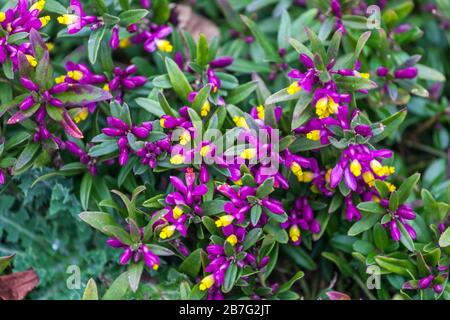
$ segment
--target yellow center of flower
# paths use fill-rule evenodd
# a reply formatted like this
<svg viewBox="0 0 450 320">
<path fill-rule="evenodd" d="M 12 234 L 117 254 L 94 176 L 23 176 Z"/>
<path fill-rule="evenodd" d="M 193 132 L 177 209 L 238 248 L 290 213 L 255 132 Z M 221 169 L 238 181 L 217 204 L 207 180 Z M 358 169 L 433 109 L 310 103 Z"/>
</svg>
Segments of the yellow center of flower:
<svg viewBox="0 0 450 320">
<path fill-rule="evenodd" d="M 370 79 L 370 74 L 368 73 L 361 73 L 359 74 L 361 78 L 368 79 Z"/>
<path fill-rule="evenodd" d="M 69 71 L 67 74 L 68 77 L 76 81 L 78 81 L 82 79 L 84 75 L 83 72 L 79 71 L 80 70 L 76 70 L 74 71 Z"/>
<path fill-rule="evenodd" d="M 44 9 L 45 5 L 45 0 L 40 0 L 35 3 L 29 8 L 29 12 L 31 12 L 37 9 L 37 10 L 42 11 Z"/>
<path fill-rule="evenodd" d="M 328 184 L 330 183 L 330 181 L 332 169 L 330 169 L 332 168 L 328 169 L 325 175 L 325 179 Z"/>
<path fill-rule="evenodd" d="M 320 138 L 320 130 L 313 130 L 306 134 L 307 139 L 315 141 L 318 141 Z"/>
<path fill-rule="evenodd" d="M 225 227 L 231 224 L 234 219 L 235 218 L 231 215 L 225 215 L 219 218 L 219 219 L 215 221 L 216 226 L 219 227 Z"/>
<path fill-rule="evenodd" d="M 51 19 L 51 17 L 49 16 L 45 16 L 43 17 L 42 17 L 39 19 L 41 23 L 41 27 L 45 27 Z"/>
<path fill-rule="evenodd" d="M 167 239 L 171 237 L 174 233 L 176 228 L 174 225 L 168 225 L 161 229 L 160 234 L 159 232 L 159 237 L 162 239 Z"/>
<path fill-rule="evenodd" d="M 374 159 L 370 162 L 370 166 L 374 173 L 379 176 L 388 176 L 395 172 L 395 168 L 393 167 L 386 166 L 382 166 L 380 162 Z"/>
<path fill-rule="evenodd" d="M 316 104 L 316 113 L 321 119 L 329 116 L 332 114 L 336 113 L 337 110 L 339 105 L 335 102 L 333 98 L 329 96 L 327 96 L 318 100 Z"/>
<path fill-rule="evenodd" d="M 180 144 L 183 145 L 187 145 L 191 140 L 191 136 L 189 132 L 190 131 L 184 130 L 182 134 L 180 136 Z M 163 119 L 161 119 L 160 122 L 161 124 L 161 120 L 165 120 Z"/>
<path fill-rule="evenodd" d="M 6 18 L 6 14 L 4 12 L 0 12 L 0 23 L 4 22 Z"/>
<path fill-rule="evenodd" d="M 203 158 L 204 157 L 209 153 L 211 148 L 210 147 L 209 145 L 207 145 L 203 146 L 200 150 L 200 154 Z"/>
<path fill-rule="evenodd" d="M 129 38 L 124 38 L 119 41 L 119 48 L 123 49 L 128 47 L 132 44 L 131 43 Z"/>
<path fill-rule="evenodd" d="M 370 171 L 367 171 L 363 173 L 363 179 L 366 183 L 368 185 L 371 187 L 374 186 L 374 181 L 375 179 L 373 175 Z"/>
<path fill-rule="evenodd" d="M 289 95 L 293 95 L 301 90 L 301 88 L 298 83 L 299 82 L 294 82 L 287 88 L 287 92 Z"/>
<path fill-rule="evenodd" d="M 232 182 L 236 185 L 240 185 L 239 186 L 243 185 L 242 179 L 238 179 L 238 180 Z"/>
<path fill-rule="evenodd" d="M 65 14 L 61 16 L 57 18 L 57 19 L 60 24 L 69 25 L 76 23 L 79 21 L 79 16 L 78 16 L 74 14 Z"/>
<path fill-rule="evenodd" d="M 176 206 L 173 209 L 173 217 L 176 219 L 180 218 L 183 214 L 184 213 L 182 209 L 180 207 Z"/>
<path fill-rule="evenodd" d="M 89 112 L 88 108 L 82 108 L 80 112 L 79 113 L 75 115 L 74 120 L 77 124 L 78 123 L 82 121 L 86 120 L 89 114 Z"/>
<path fill-rule="evenodd" d="M 236 235 L 233 234 L 231 235 L 228 237 L 227 237 L 226 241 L 230 243 L 233 247 L 234 246 L 237 244 L 238 240 L 236 236 Z"/>
<path fill-rule="evenodd" d="M 110 90 L 109 84 L 105 84 L 103 87 L 103 90 L 109 92 Z"/>
<path fill-rule="evenodd" d="M 260 120 L 264 120 L 265 118 L 265 110 L 263 105 L 260 105 L 256 107 L 257 111 L 257 115 Z"/>
<path fill-rule="evenodd" d="M 152 267 L 153 270 L 158 270 L 159 266 L 158 264 L 154 264 Z"/>
<path fill-rule="evenodd" d="M 48 42 L 47 45 L 47 47 L 50 52 L 53 51 L 55 46 L 54 43 L 50 42 Z"/>
<path fill-rule="evenodd" d="M 240 155 L 241 158 L 244 159 L 249 160 L 255 157 L 256 155 L 256 149 L 254 148 L 250 148 L 243 150 Z"/>
<path fill-rule="evenodd" d="M 201 115 L 202 117 L 206 117 L 209 113 L 211 108 L 210 109 L 210 105 L 209 101 L 205 101 L 205 102 L 201 108 Z"/>
<path fill-rule="evenodd" d="M 351 162 L 350 166 L 350 170 L 355 177 L 359 177 L 361 174 L 361 170 L 362 170 L 360 162 L 356 159 L 355 159 Z"/>
<path fill-rule="evenodd" d="M 175 155 L 170 158 L 170 163 L 176 165 L 180 165 L 184 163 L 185 161 L 185 157 L 183 155 L 179 154 Z"/>
<path fill-rule="evenodd" d="M 165 128 L 165 119 L 163 118 L 161 118 L 159 122 L 161 127 L 164 128 Z"/>
<path fill-rule="evenodd" d="M 60 76 L 55 78 L 55 82 L 56 84 L 60 84 L 64 82 L 66 77 L 66 75 L 62 75 Z"/>
<path fill-rule="evenodd" d="M 32 67 L 36 67 L 37 65 L 37 60 L 31 55 L 26 55 L 26 57 L 29 63 Z"/>
<path fill-rule="evenodd" d="M 303 171 L 301 167 L 297 162 L 293 162 L 290 167 L 290 168 L 293 173 L 297 178 L 299 182 L 303 182 L 307 183 L 312 181 L 314 177 L 313 173 L 308 171 Z"/>
<path fill-rule="evenodd" d="M 234 116 L 233 119 L 234 122 L 237 127 L 241 127 L 247 129 L 249 129 L 248 125 L 244 117 L 236 116 Z"/>
<path fill-rule="evenodd" d="M 292 241 L 293 242 L 297 242 L 300 238 L 301 233 L 300 230 L 297 225 L 294 225 L 290 227 L 289 232 L 289 236 Z"/>
<path fill-rule="evenodd" d="M 206 290 L 213 286 L 215 282 L 214 276 L 213 275 L 209 275 L 205 277 L 201 280 L 201 281 L 199 285 L 199 289 L 202 291 Z"/>
<path fill-rule="evenodd" d="M 390 192 L 392 192 L 396 190 L 396 186 L 393 184 L 389 182 L 385 181 L 385 183 L 387 186 Z"/>
<path fill-rule="evenodd" d="M 160 50 L 160 51 L 169 53 L 173 51 L 173 47 L 171 43 L 167 40 L 158 40 L 156 43 L 157 48 Z"/>
</svg>

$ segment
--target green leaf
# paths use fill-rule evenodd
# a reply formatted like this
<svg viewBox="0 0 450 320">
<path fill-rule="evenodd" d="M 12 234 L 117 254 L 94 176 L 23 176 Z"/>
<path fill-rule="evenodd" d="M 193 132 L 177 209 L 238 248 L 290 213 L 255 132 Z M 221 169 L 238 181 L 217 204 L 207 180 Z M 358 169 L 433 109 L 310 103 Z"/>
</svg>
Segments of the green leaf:
<svg viewBox="0 0 450 320">
<path fill-rule="evenodd" d="M 353 224 L 353 226 L 349 229 L 347 234 L 350 236 L 355 236 L 363 232 L 368 230 L 373 226 L 380 220 L 381 216 L 381 214 L 373 213 L 366 213 L 368 214 L 363 214 L 361 220 L 360 220 Z"/>
<path fill-rule="evenodd" d="M 374 142 L 378 142 L 394 134 L 398 129 L 405 119 L 407 114 L 407 109 L 403 109 L 401 110 L 378 123 L 377 126 L 378 126 L 380 130 L 379 134 L 375 133 L 373 138 L 372 141 Z"/>
<path fill-rule="evenodd" d="M 208 100 L 208 98 L 210 94 L 211 89 L 211 85 L 207 85 L 200 89 L 194 100 L 192 104 L 192 108 L 199 114 L 201 114 L 201 110 L 203 106 Z"/>
<path fill-rule="evenodd" d="M 167 0 L 153 0 L 152 3 L 153 16 L 152 17 L 153 22 L 157 24 L 157 25 L 161 25 L 167 22 L 170 17 L 171 9 L 170 11 L 169 5 L 169 1 Z"/>
<path fill-rule="evenodd" d="M 81 220 L 82 220 L 94 228 L 103 232 L 103 228 L 106 226 L 110 226 L 119 227 L 119 226 L 110 214 L 104 212 L 94 211 L 85 211 L 81 213 L 80 212 L 79 216 Z"/>
<path fill-rule="evenodd" d="M 330 44 L 328 48 L 327 55 L 329 60 L 335 59 L 338 56 L 339 52 L 340 45 L 342 37 L 342 33 L 341 30 L 337 30 L 334 34 L 331 40 Z"/>
<path fill-rule="evenodd" d="M 215 224 L 215 221 L 211 218 L 207 216 L 203 216 L 205 217 L 202 217 L 202 222 L 208 231 L 210 233 L 213 235 L 221 236 L 222 234 Z"/>
<path fill-rule="evenodd" d="M 83 209 L 86 210 L 88 209 L 92 186 L 93 182 L 92 179 L 92 175 L 89 173 L 85 173 L 81 181 L 80 190 L 80 201 Z"/>
<path fill-rule="evenodd" d="M 229 93 L 227 97 L 227 103 L 230 104 L 237 104 L 243 101 L 244 100 L 251 94 L 255 91 L 258 85 L 257 81 L 251 81 L 237 87 L 231 91 Z"/>
<path fill-rule="evenodd" d="M 372 80 L 360 77 L 352 76 L 344 76 L 336 75 L 334 78 L 335 81 L 337 86 L 343 90 L 348 91 L 353 91 L 353 92 L 361 90 L 368 90 L 372 89 L 377 88 L 377 84 L 373 81 Z"/>
<path fill-rule="evenodd" d="M 31 163 L 39 150 L 41 149 L 41 147 L 40 143 L 29 142 L 23 151 L 22 151 L 17 160 L 14 167 L 14 171 L 19 171 Z"/>
<path fill-rule="evenodd" d="M 124 26 L 126 27 L 130 25 L 138 22 L 142 19 L 148 15 L 148 10 L 144 9 L 131 9 L 133 10 L 128 10 L 123 12 L 118 16 L 120 20 L 120 25 Z"/>
<path fill-rule="evenodd" d="M 389 199 L 389 210 L 392 212 L 396 212 L 398 208 L 399 204 L 398 192 L 397 191 L 393 191 Z"/>
<path fill-rule="evenodd" d="M 165 62 L 169 77 L 174 90 L 182 101 L 188 104 L 188 96 L 193 90 L 187 79 L 183 72 L 179 69 L 178 65 L 170 58 L 166 58 Z"/>
<path fill-rule="evenodd" d="M 280 287 L 277 292 L 278 292 L 278 294 L 288 291 L 291 288 L 294 283 L 304 277 L 304 272 L 302 271 L 298 271 L 294 276 L 282 285 Z"/>
<path fill-rule="evenodd" d="M 310 256 L 304 249 L 297 246 L 287 245 L 283 245 L 285 246 L 281 246 L 282 251 L 286 253 L 294 262 L 305 269 L 309 270 L 311 271 L 316 269 L 317 267 L 316 263 L 315 263 Z"/>
<path fill-rule="evenodd" d="M 140 97 L 135 100 L 138 105 L 148 112 L 159 118 L 160 117 L 166 113 L 162 110 L 162 109 L 158 101 L 152 100 L 154 99 L 144 98 Z"/>
<path fill-rule="evenodd" d="M 420 178 L 420 173 L 415 173 L 406 179 L 400 186 L 397 191 L 398 195 L 398 199 L 399 203 L 404 203 L 410 195 L 417 184 Z"/>
<path fill-rule="evenodd" d="M 258 223 L 262 213 L 262 208 L 258 203 L 251 208 L 251 222 L 253 226 L 257 225 L 257 223 Z"/>
<path fill-rule="evenodd" d="M 314 54 L 318 54 L 320 56 L 322 63 L 322 65 L 317 65 L 316 67 L 320 70 L 324 70 L 324 63 L 328 61 L 327 55 L 326 54 L 325 49 L 322 43 L 314 31 L 308 28 L 304 28 L 307 34 L 310 41 L 312 52 L 314 52 Z"/>
<path fill-rule="evenodd" d="M 208 42 L 206 36 L 202 33 L 200 33 L 198 42 L 197 47 L 197 62 L 200 66 L 205 67 L 209 62 L 209 53 Z"/>
<path fill-rule="evenodd" d="M 49 12 L 54 13 L 61 15 L 63 15 L 67 13 L 67 11 L 66 7 L 62 5 L 62 4 L 55 0 L 46 0 L 45 3 L 45 10 Z"/>
<path fill-rule="evenodd" d="M 179 271 L 186 274 L 192 278 L 195 278 L 199 273 L 201 268 L 202 262 L 202 256 L 204 253 L 203 249 L 199 248 L 191 253 L 182 263 L 179 268 Z"/>
<path fill-rule="evenodd" d="M 376 256 L 374 259 L 379 266 L 385 269 L 390 272 L 404 276 L 410 277 L 410 273 L 414 275 L 417 273 L 416 267 L 413 263 L 408 260 L 385 256 Z"/>
<path fill-rule="evenodd" d="M 388 197 L 390 192 L 388 187 L 386 183 L 384 181 L 380 180 L 375 180 L 374 185 L 375 183 L 375 188 L 376 188 L 381 197 L 382 198 L 386 198 Z"/>
<path fill-rule="evenodd" d="M 83 294 L 82 300 L 99 300 L 98 293 L 98 291 L 96 283 L 94 279 L 90 278 L 87 283 L 86 287 Z"/>
<path fill-rule="evenodd" d="M 225 294 L 231 291 L 237 279 L 238 269 L 237 265 L 233 262 L 229 265 L 229 266 L 225 273 L 223 287 L 222 285 L 222 290 Z"/>
<path fill-rule="evenodd" d="M 141 277 L 144 267 L 144 261 L 141 261 L 137 263 L 132 262 L 129 266 L 128 274 L 128 278 L 130 287 L 133 292 L 136 292 L 139 286 Z"/>
<path fill-rule="evenodd" d="M 128 292 L 129 288 L 128 272 L 124 272 L 117 278 L 114 281 L 104 295 L 102 299 L 105 300 L 119 300 L 123 299 L 127 292 Z"/>
<path fill-rule="evenodd" d="M 441 235 L 439 239 L 439 246 L 442 247 L 446 247 L 450 246 L 450 227 L 448 227 Z"/>
<path fill-rule="evenodd" d="M 264 199 L 274 191 L 274 178 L 268 178 L 270 179 L 266 179 L 257 189 L 256 192 L 256 196 L 260 199 Z"/>
<path fill-rule="evenodd" d="M 313 53 L 304 45 L 299 41 L 293 38 L 291 38 L 290 37 L 289 42 L 298 54 L 305 54 L 311 58 L 312 60 L 313 56 Z"/>
<path fill-rule="evenodd" d="M 262 229 L 260 228 L 254 228 L 248 232 L 243 243 L 243 250 L 245 251 L 253 246 L 259 239 L 262 233 Z"/>
<path fill-rule="evenodd" d="M 401 235 L 400 241 L 409 251 L 413 252 L 415 251 L 415 247 L 414 242 L 404 226 L 403 223 L 397 223 L 397 225 L 400 231 Z"/>
<path fill-rule="evenodd" d="M 91 64 L 95 64 L 97 60 L 98 52 L 102 41 L 106 31 L 106 27 L 103 26 L 96 30 L 92 32 L 89 38 L 88 43 L 88 57 Z"/>
<path fill-rule="evenodd" d="M 15 255 L 16 254 L 10 254 L 12 255 L 0 257 L 0 274 L 2 274 L 10 264 Z"/>
<path fill-rule="evenodd" d="M 108 92 L 103 90 L 102 89 L 92 85 L 72 84 L 68 90 L 64 92 L 59 94 L 55 94 L 54 97 L 59 99 L 67 106 L 72 106 L 76 107 L 85 106 L 91 103 L 95 102 L 99 102 L 112 99 L 112 95 Z"/>
<path fill-rule="evenodd" d="M 291 36 L 291 20 L 289 14 L 285 9 L 281 15 L 281 19 L 280 24 L 278 30 L 278 38 L 277 36 L 278 44 L 278 48 L 283 48 L 287 49 L 287 48 L 289 44 L 289 40 Z"/>
<path fill-rule="evenodd" d="M 293 112 L 291 125 L 291 129 L 293 130 L 299 127 L 305 123 L 308 120 L 309 116 L 307 117 L 304 116 L 306 111 L 309 106 L 311 110 L 310 104 L 312 100 L 312 96 L 311 96 L 307 94 L 301 94 L 301 95 L 296 104 Z"/>
<path fill-rule="evenodd" d="M 271 61 L 280 62 L 280 58 L 274 46 L 266 36 L 266 35 L 259 30 L 255 22 L 253 21 L 249 18 L 243 15 L 240 16 L 242 20 L 249 29 L 255 38 L 256 42 L 260 45 L 263 50 L 265 54 L 267 59 Z"/>
</svg>

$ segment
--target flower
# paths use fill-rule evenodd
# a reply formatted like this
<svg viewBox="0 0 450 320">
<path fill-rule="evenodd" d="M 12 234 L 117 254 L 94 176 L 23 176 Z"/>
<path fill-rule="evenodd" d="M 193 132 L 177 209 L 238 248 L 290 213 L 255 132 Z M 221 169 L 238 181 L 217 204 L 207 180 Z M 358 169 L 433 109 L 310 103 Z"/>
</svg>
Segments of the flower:
<svg viewBox="0 0 450 320">
<path fill-rule="evenodd" d="M 130 260 L 134 257 L 134 262 L 136 263 L 141 260 L 141 255 L 144 259 L 144 263 L 152 270 L 157 270 L 160 264 L 160 260 L 158 256 L 154 252 L 150 250 L 147 244 L 141 242 L 137 247 L 122 243 L 119 239 L 113 237 L 108 239 L 106 243 L 113 248 L 122 248 L 123 252 L 119 259 L 119 263 L 122 265 L 128 264 Z M 142 241 L 143 233 L 141 229 L 140 232 L 141 241 Z"/>
<path fill-rule="evenodd" d="M 120 67 L 115 67 L 113 71 L 113 77 L 106 86 L 105 84 L 104 90 L 113 92 L 117 92 L 116 96 L 116 100 L 120 103 L 122 102 L 123 92 L 125 90 L 132 90 L 142 86 L 147 82 L 147 78 L 143 76 L 133 76 L 131 75 L 137 72 L 137 67 L 132 64 L 124 69 L 118 68 Z"/>
<path fill-rule="evenodd" d="M 88 16 L 86 15 L 80 2 L 80 0 L 70 0 L 69 12 L 58 17 L 57 19 L 60 24 L 67 25 L 67 29 L 69 34 L 73 34 L 77 33 L 87 25 L 91 25 L 91 30 L 95 30 L 103 23 L 98 17 L 94 16 Z"/>
</svg>

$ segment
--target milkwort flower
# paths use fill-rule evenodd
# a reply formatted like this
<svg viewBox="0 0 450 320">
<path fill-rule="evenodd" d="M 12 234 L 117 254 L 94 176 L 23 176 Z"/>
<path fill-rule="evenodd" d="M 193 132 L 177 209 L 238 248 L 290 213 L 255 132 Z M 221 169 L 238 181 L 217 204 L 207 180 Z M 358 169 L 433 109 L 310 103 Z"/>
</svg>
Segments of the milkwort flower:
<svg viewBox="0 0 450 320">
<path fill-rule="evenodd" d="M 60 24 L 67 25 L 67 29 L 69 34 L 73 34 L 77 33 L 86 26 L 90 26 L 91 31 L 98 29 L 104 22 L 99 18 L 95 16 L 87 16 L 79 0 L 70 0 L 70 5 L 68 9 L 68 13 L 61 16 L 57 18 L 57 19 Z"/>
<path fill-rule="evenodd" d="M 144 23 L 139 25 L 136 32 L 136 35 L 132 36 L 129 41 L 135 44 L 143 44 L 144 48 L 147 52 L 153 53 L 157 49 L 163 52 L 170 53 L 173 51 L 173 47 L 169 40 L 165 39 L 172 33 L 172 28 L 167 25 L 160 25 Z"/>
<path fill-rule="evenodd" d="M 145 264 L 151 269 L 156 271 L 159 267 L 160 263 L 160 258 L 153 252 L 150 249 L 143 241 L 143 231 L 139 229 L 141 241 L 138 245 L 129 245 L 122 242 L 117 238 L 113 237 L 108 239 L 106 243 L 113 248 L 122 248 L 123 252 L 119 259 L 119 263 L 122 265 L 128 264 L 132 258 L 135 263 L 139 262 L 143 256 Z"/>
<path fill-rule="evenodd" d="M 416 238 L 416 233 L 413 227 L 406 222 L 416 219 L 416 215 L 412 208 L 408 205 L 402 203 L 395 212 L 389 210 L 389 199 L 381 199 L 379 202 L 382 207 L 385 208 L 390 216 L 385 223 L 381 224 L 386 228 L 390 227 L 389 228 L 391 236 L 394 241 L 400 241 L 401 236 L 401 232 L 399 228 L 400 223 L 406 230 L 412 239 L 415 240 Z"/>
<path fill-rule="evenodd" d="M 123 99 L 124 90 L 132 90 L 142 86 L 147 82 L 147 78 L 143 76 L 133 76 L 131 75 L 137 72 L 137 67 L 132 64 L 124 69 L 118 68 L 120 67 L 115 67 L 113 71 L 113 77 L 111 81 L 102 88 L 107 91 L 114 92 L 116 93 L 115 99 L 120 103 L 122 103 Z"/>
<path fill-rule="evenodd" d="M 395 172 L 395 167 L 383 165 L 378 159 L 383 158 L 390 158 L 392 155 L 392 151 L 386 149 L 374 150 L 370 150 L 366 145 L 360 144 L 350 144 L 342 153 L 340 159 L 334 168 L 332 169 L 330 177 L 330 185 L 332 188 L 336 188 L 344 176 L 345 183 L 350 190 L 361 192 L 361 188 L 365 186 L 373 187 L 376 179 L 384 180 L 390 175 Z"/>
<path fill-rule="evenodd" d="M 87 151 L 86 151 L 76 143 L 72 141 L 69 140 L 64 143 L 64 148 L 72 154 L 79 158 L 80 163 L 84 164 L 87 168 L 90 174 L 94 176 L 97 174 L 97 158 L 94 158 L 89 156 Z"/>
<path fill-rule="evenodd" d="M 100 85 L 105 83 L 107 79 L 106 76 L 94 74 L 85 64 L 77 63 L 70 61 L 68 61 L 65 66 L 66 74 L 55 78 L 56 85 L 57 84 L 67 83 L 72 84 L 77 83 L 81 84 L 96 85 Z M 88 118 L 89 113 L 93 113 L 96 108 L 96 103 L 90 103 L 85 106 L 80 108 L 74 117 L 74 121 L 78 123 Z"/>
<path fill-rule="evenodd" d="M 128 161 L 131 150 L 128 139 L 128 134 L 132 134 L 139 139 L 146 139 L 152 129 L 152 124 L 148 122 L 144 122 L 141 126 L 137 126 L 133 124 L 130 125 L 121 119 L 114 117 L 110 116 L 106 118 L 107 123 L 107 127 L 102 129 L 102 133 L 109 137 L 113 137 L 117 139 L 117 143 L 119 150 L 119 157 L 118 159 L 119 165 L 124 166 Z"/>
<path fill-rule="evenodd" d="M 167 212 L 154 226 L 164 225 L 159 232 L 159 237 L 162 239 L 170 239 L 177 230 L 185 238 L 187 234 L 188 220 L 193 217 L 203 215 L 203 210 L 201 206 L 202 202 L 202 196 L 208 192 L 208 188 L 204 183 L 196 184 L 196 175 L 192 168 L 187 168 L 185 172 L 185 182 L 176 176 L 170 176 L 170 182 L 176 190 L 166 196 L 165 201 L 168 205 L 166 208 Z"/>
<path fill-rule="evenodd" d="M 45 0 L 40 0 L 29 6 L 31 1 L 27 0 L 19 0 L 15 7 L 7 9 L 5 12 L 0 12 L 0 30 L 2 30 L 2 36 L 0 36 L 0 64 L 4 64 L 9 57 L 13 65 L 13 70 L 16 71 L 19 65 L 18 54 L 20 52 L 24 54 L 30 64 L 34 67 L 37 65 L 31 46 L 29 42 L 25 42 L 21 44 L 11 43 L 8 41 L 11 36 L 23 32 L 30 32 L 32 29 L 39 30 L 45 26 L 50 20 L 50 16 L 38 17 L 44 8 L 45 4 Z"/>
<path fill-rule="evenodd" d="M 434 266 L 427 265 L 426 267 L 429 274 L 427 276 L 417 279 L 419 280 L 414 280 L 408 281 L 403 284 L 402 289 L 411 290 L 425 290 L 431 288 L 437 294 L 441 294 L 444 289 L 444 284 L 448 278 L 450 265 L 442 265 Z"/>
<path fill-rule="evenodd" d="M 289 211 L 288 220 L 280 224 L 283 229 L 287 229 L 290 240 L 294 245 L 299 245 L 301 242 L 301 230 L 309 231 L 313 234 L 319 233 L 321 228 L 319 222 L 314 218 L 314 214 L 313 210 L 309 204 L 307 197 L 300 197 L 295 200 L 294 205 L 290 212 Z"/>
</svg>

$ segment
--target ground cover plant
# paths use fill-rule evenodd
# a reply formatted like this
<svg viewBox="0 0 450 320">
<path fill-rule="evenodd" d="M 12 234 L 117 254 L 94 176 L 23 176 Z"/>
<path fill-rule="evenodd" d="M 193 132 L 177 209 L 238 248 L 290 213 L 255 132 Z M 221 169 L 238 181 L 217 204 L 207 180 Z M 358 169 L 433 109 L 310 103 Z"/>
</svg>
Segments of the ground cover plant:
<svg viewBox="0 0 450 320">
<path fill-rule="evenodd" d="M 0 299 L 282 299 L 409 299 L 450 300 L 448 277 L 450 262 L 450 163 L 450 110 L 448 99 L 450 4 L 445 0 L 401 1 L 327 0 L 200 0 L 194 1 L 136 0 L 0 0 Z"/>
</svg>

